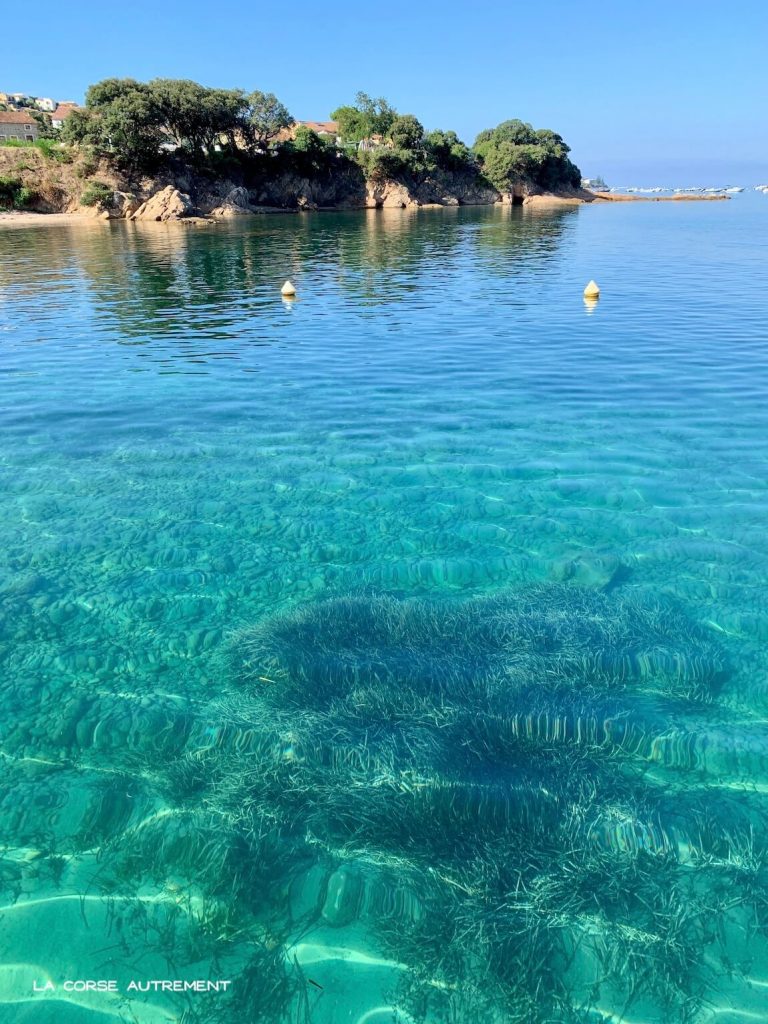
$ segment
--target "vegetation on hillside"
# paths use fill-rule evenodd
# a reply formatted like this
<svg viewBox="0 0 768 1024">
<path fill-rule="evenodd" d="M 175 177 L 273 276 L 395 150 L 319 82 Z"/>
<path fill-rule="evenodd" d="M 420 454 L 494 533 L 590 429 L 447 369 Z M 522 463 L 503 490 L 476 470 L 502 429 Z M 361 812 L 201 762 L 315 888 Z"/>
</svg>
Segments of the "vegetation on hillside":
<svg viewBox="0 0 768 1024">
<path fill-rule="evenodd" d="M 12 176 L 0 176 L 0 210 L 21 210 L 29 207 L 35 197 L 34 191 L 24 184 L 21 178 Z"/>
<path fill-rule="evenodd" d="M 453 131 L 437 130 L 427 132 L 415 114 L 399 112 L 385 99 L 358 93 L 354 104 L 339 107 L 331 115 L 338 125 L 338 140 L 323 137 L 302 125 L 285 133 L 295 122 L 286 107 L 270 92 L 209 88 L 188 80 L 156 79 L 145 84 L 131 79 L 107 79 L 88 88 L 85 107 L 69 116 L 61 137 L 99 157 L 106 156 L 124 173 L 155 173 L 168 159 L 180 159 L 219 175 L 236 164 L 261 178 L 291 169 L 311 175 L 347 170 L 351 161 L 371 180 L 395 179 L 409 184 L 436 175 L 457 175 L 507 194 L 519 186 L 549 189 L 578 186 L 581 174 L 568 157 L 569 149 L 559 134 L 549 130 L 537 130 L 519 120 L 505 121 L 496 128 L 481 132 L 471 149 Z M 267 166 L 262 162 L 266 154 L 273 158 Z"/>
</svg>

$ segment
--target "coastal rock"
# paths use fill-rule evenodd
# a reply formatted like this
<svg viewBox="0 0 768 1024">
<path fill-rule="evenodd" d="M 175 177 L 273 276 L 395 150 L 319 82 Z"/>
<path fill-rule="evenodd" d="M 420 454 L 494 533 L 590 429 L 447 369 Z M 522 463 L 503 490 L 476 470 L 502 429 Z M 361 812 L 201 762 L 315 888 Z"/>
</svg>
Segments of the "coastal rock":
<svg viewBox="0 0 768 1024">
<path fill-rule="evenodd" d="M 248 192 L 243 186 L 236 186 L 231 189 L 225 197 L 223 203 L 216 206 L 210 211 L 210 216 L 218 218 L 227 218 L 252 214 L 253 212 L 250 205 L 250 197 Z"/>
<path fill-rule="evenodd" d="M 377 182 L 368 182 L 366 193 L 366 200 L 365 204 L 367 208 L 408 208 L 422 205 L 419 201 L 413 197 L 405 185 L 399 182 L 389 181 Z"/>
<path fill-rule="evenodd" d="M 169 185 L 143 203 L 130 215 L 130 219 L 137 220 L 158 221 L 162 222 L 179 219 L 190 215 L 193 209 L 193 204 L 188 194 L 180 192 L 177 188 Z"/>
<path fill-rule="evenodd" d="M 128 219 L 138 210 L 141 205 L 141 201 L 135 194 L 121 191 L 115 191 L 113 210 L 115 216 Z"/>
<path fill-rule="evenodd" d="M 329 208 L 361 208 L 366 206 L 366 192 L 365 183 L 360 169 L 353 168 L 332 176 L 324 177 L 320 179 L 294 174 L 284 174 L 270 181 L 265 181 L 261 189 L 253 198 L 254 203 L 263 209 L 300 209 L 307 210 Z"/>
<path fill-rule="evenodd" d="M 443 172 L 433 176 L 429 175 L 414 185 L 407 186 L 401 182 L 391 181 L 368 182 L 365 205 L 369 208 L 405 208 L 435 206 L 491 205 L 499 200 L 499 194 L 482 179 L 477 177 Z"/>
</svg>

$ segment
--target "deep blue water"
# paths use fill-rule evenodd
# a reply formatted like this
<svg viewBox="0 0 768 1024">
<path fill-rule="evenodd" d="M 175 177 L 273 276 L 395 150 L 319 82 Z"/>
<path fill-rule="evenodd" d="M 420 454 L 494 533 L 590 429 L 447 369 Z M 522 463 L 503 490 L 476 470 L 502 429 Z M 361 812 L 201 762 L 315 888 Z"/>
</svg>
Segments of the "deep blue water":
<svg viewBox="0 0 768 1024">
<path fill-rule="evenodd" d="M 473 209 L 274 216 L 214 227 L 102 224 L 0 227 L 0 756 L 4 765 L 0 811 L 0 1016 L 12 1024 L 155 1022 L 587 1022 L 768 1021 L 768 654 L 768 199 L 748 194 L 727 202 L 621 204 L 553 210 Z M 130 980 L 230 979 L 227 993 L 127 992 Z M 65 979 L 116 979 L 118 994 L 64 992 Z M 590 277 L 603 289 L 597 305 L 581 299 Z M 286 277 L 298 286 L 296 301 L 279 297 Z"/>
</svg>

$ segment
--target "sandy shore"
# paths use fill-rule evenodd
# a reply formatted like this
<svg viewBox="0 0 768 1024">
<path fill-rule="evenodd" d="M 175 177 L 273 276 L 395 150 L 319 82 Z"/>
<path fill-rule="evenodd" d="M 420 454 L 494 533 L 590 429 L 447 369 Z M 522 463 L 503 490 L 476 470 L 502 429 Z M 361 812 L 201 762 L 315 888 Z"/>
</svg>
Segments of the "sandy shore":
<svg viewBox="0 0 768 1024">
<path fill-rule="evenodd" d="M 42 213 L 15 211 L 0 211 L 0 226 L 28 226 L 34 224 L 57 224 L 98 222 L 97 218 L 75 213 Z"/>
</svg>

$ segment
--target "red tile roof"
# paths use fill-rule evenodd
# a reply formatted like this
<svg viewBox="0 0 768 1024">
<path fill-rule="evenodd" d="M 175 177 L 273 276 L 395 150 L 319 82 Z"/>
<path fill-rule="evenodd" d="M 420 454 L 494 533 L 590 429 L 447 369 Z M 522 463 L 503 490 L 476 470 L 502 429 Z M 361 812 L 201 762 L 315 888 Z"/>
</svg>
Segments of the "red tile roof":
<svg viewBox="0 0 768 1024">
<path fill-rule="evenodd" d="M 309 128 L 317 133 L 338 134 L 338 123 L 334 121 L 321 122 L 319 121 L 298 121 L 297 124 Z"/>
<path fill-rule="evenodd" d="M 50 115 L 53 120 L 65 120 L 71 113 L 80 108 L 75 104 L 59 104 L 55 110 Z"/>
<path fill-rule="evenodd" d="M 0 123 L 11 124 L 36 124 L 31 113 L 15 111 L 0 111 Z"/>
</svg>

